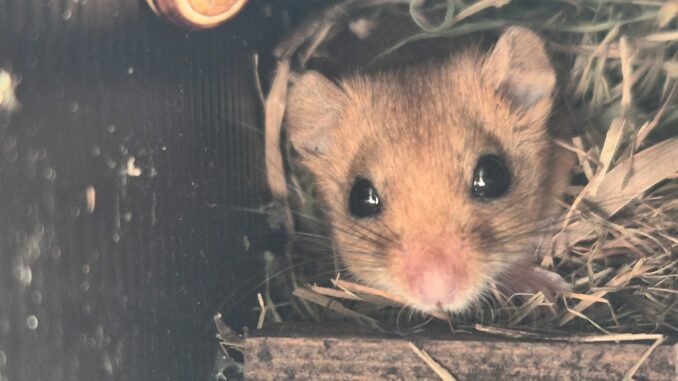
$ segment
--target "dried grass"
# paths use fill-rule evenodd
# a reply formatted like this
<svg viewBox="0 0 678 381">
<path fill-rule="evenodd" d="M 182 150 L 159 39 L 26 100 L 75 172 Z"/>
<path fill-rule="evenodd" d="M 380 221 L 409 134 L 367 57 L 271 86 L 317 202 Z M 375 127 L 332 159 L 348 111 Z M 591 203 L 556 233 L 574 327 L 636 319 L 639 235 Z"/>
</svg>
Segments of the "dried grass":
<svg viewBox="0 0 678 381">
<path fill-rule="evenodd" d="M 419 348 L 413 343 L 409 343 L 410 349 L 436 373 L 442 381 L 456 381 L 457 379 L 453 377 L 451 373 L 441 365 L 434 359 L 424 350 Z"/>
<path fill-rule="evenodd" d="M 312 184 L 304 184 L 303 175 L 293 173 L 287 178 L 280 175 L 283 154 L 278 150 L 290 69 L 300 70 L 342 28 L 346 28 L 356 12 L 378 24 L 381 13 L 364 10 L 386 8 L 410 13 L 422 31 L 381 53 L 385 56 L 403 46 L 434 36 L 456 36 L 482 30 L 498 30 L 513 24 L 527 25 L 544 36 L 556 63 L 571 62 L 566 86 L 570 108 L 577 119 L 579 136 L 562 145 L 578 154 L 577 172 L 586 180 L 584 185 L 571 185 L 562 229 L 547 246 L 553 249 L 544 255 L 541 265 L 560 274 L 574 289 L 552 303 L 540 293 L 521 298 L 504 298 L 467 316 L 455 317 L 456 323 L 489 333 L 474 322 L 491 323 L 495 334 L 516 326 L 545 334 L 527 333 L 522 337 L 560 340 L 572 332 L 603 331 L 610 340 L 634 340 L 642 336 L 623 336 L 659 332 L 642 338 L 660 343 L 665 333 L 678 334 L 678 171 L 678 106 L 675 95 L 678 75 L 678 36 L 677 31 L 678 1 L 625 0 L 609 1 L 555 1 L 487 0 L 467 4 L 461 1 L 350 0 L 338 3 L 305 23 L 278 47 L 279 68 L 266 102 L 266 133 L 269 182 L 274 196 L 285 209 L 285 225 L 294 237 L 292 217 L 297 206 L 307 213 L 314 204 L 303 197 L 290 203 L 290 197 L 312 193 Z M 322 274 L 316 266 L 300 266 L 288 249 L 288 269 L 281 285 L 288 288 L 288 300 L 282 301 L 287 319 L 355 319 L 375 326 L 383 326 L 385 318 L 409 312 L 397 296 Z M 305 192 L 289 195 L 287 181 L 300 183 Z M 261 303 L 263 311 L 278 311 L 268 295 Z M 441 311 L 430 315 L 453 326 L 449 315 Z M 428 322 L 427 317 L 410 311 L 408 319 Z M 438 11 L 440 24 L 434 25 L 425 18 Z M 542 312 L 545 306 L 553 313 Z"/>
</svg>

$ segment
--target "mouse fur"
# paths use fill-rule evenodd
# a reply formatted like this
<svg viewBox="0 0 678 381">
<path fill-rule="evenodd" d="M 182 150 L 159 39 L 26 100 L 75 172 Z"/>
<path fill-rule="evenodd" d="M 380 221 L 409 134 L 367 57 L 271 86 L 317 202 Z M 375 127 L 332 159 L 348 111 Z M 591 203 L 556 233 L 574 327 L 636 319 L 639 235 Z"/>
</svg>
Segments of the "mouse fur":
<svg viewBox="0 0 678 381">
<path fill-rule="evenodd" d="M 348 73 L 333 81 L 315 71 L 308 71 L 297 78 L 289 90 L 286 119 L 288 138 L 317 183 L 318 195 L 325 207 L 335 248 L 351 274 L 360 282 L 399 295 L 413 308 L 425 311 L 441 308 L 451 312 L 463 312 L 487 294 L 491 286 L 516 274 L 526 275 L 525 268 L 532 266 L 532 256 L 549 220 L 558 212 L 556 201 L 569 182 L 573 156 L 555 143 L 556 139 L 568 139 L 571 129 L 556 110 L 557 94 L 556 74 L 540 37 L 529 29 L 516 26 L 506 29 L 489 52 L 470 46 L 444 59 L 368 72 Z M 509 169 L 511 180 L 506 195 L 490 200 L 473 199 L 470 190 L 474 168 L 480 157 L 488 154 L 502 158 Z M 349 213 L 347 199 L 356 178 L 367 178 L 373 183 L 383 203 L 383 211 L 377 216 L 358 219 Z M 534 282 L 524 282 L 531 290 L 521 290 L 513 284 L 509 287 L 515 291 L 535 291 Z"/>
</svg>

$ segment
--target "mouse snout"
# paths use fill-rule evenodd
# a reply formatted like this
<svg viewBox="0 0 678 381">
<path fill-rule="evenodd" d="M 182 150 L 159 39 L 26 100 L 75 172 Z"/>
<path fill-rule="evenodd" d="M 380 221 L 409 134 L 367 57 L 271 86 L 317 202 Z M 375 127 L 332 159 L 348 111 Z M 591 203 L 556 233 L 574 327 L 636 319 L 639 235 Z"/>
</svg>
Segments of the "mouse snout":
<svg viewBox="0 0 678 381">
<path fill-rule="evenodd" d="M 419 303 L 433 307 L 463 304 L 470 276 L 469 271 L 469 253 L 461 246 L 453 243 L 442 245 L 429 245 L 425 243 L 416 243 L 403 246 L 401 274 L 406 287 Z"/>
</svg>

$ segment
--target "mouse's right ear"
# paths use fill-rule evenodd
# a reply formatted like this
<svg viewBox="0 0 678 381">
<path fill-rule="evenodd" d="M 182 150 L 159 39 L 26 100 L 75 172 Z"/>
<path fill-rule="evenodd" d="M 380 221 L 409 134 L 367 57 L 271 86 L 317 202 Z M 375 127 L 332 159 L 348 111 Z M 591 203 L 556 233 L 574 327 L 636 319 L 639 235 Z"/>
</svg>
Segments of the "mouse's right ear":
<svg viewBox="0 0 678 381">
<path fill-rule="evenodd" d="M 316 71 L 309 71 L 295 79 L 288 94 L 287 105 L 287 134 L 295 149 L 304 156 L 309 155 L 322 156 L 326 153 L 334 135 L 334 130 L 341 117 L 342 112 L 347 102 L 347 95 L 335 84 Z"/>
</svg>

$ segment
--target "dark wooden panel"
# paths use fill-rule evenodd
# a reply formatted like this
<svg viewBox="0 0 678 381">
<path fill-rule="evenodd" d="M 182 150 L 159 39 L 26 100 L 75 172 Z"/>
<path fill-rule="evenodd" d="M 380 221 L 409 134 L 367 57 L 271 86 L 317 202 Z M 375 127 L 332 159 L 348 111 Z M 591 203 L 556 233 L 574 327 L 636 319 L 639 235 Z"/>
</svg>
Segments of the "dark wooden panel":
<svg viewBox="0 0 678 381">
<path fill-rule="evenodd" d="M 257 207 L 267 200 L 264 181 L 259 106 L 253 84 L 252 47 L 261 40 L 261 21 L 255 9 L 246 10 L 234 23 L 210 32 L 188 33 L 160 21 L 139 0 L 0 0 L 0 65 L 21 76 L 17 92 L 23 108 L 0 130 L 0 380 L 156 380 L 205 378 L 211 370 L 216 350 L 211 316 L 236 304 L 224 318 L 235 327 L 249 322 L 253 298 L 229 299 L 235 291 L 248 292 L 258 282 L 259 256 L 265 246 L 266 223 L 263 217 L 240 211 L 235 207 Z M 88 211 L 87 189 L 97 195 L 93 211 Z M 247 235 L 252 246 L 247 250 L 243 237 Z"/>
</svg>

